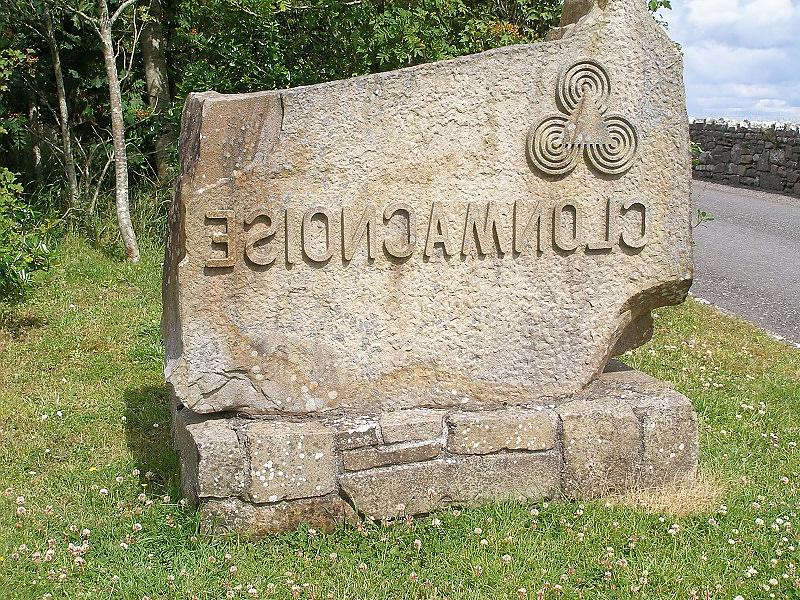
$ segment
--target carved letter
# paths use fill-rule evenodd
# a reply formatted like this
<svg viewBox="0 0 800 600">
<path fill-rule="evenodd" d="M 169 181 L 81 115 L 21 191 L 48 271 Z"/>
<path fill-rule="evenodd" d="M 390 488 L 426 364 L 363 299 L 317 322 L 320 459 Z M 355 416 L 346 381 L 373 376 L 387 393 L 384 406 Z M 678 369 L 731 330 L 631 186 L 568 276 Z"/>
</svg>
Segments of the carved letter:
<svg viewBox="0 0 800 600">
<path fill-rule="evenodd" d="M 520 213 L 520 202 L 516 201 L 514 205 L 514 251 L 519 254 L 531 247 L 531 235 L 535 229 L 536 235 L 536 249 L 540 252 L 544 252 L 542 236 L 541 234 L 542 228 L 542 219 L 543 217 L 538 200 L 534 205 L 533 209 L 525 223 Z"/>
<path fill-rule="evenodd" d="M 230 267 L 234 266 L 236 258 L 236 238 L 234 229 L 235 225 L 235 214 L 233 210 L 208 210 L 205 216 L 208 219 L 225 219 L 225 232 L 213 232 L 211 237 L 212 244 L 225 244 L 225 258 L 210 258 L 206 260 L 206 267 L 213 268 Z"/>
<path fill-rule="evenodd" d="M 623 213 L 631 209 L 635 206 L 640 206 L 642 215 L 640 234 L 637 236 L 629 236 L 624 230 L 621 235 L 621 239 L 622 243 L 630 248 L 637 249 L 644 247 L 649 240 L 649 207 L 645 200 L 626 200 L 623 204 Z"/>
<path fill-rule="evenodd" d="M 334 224 L 333 215 L 329 209 L 321 206 L 317 206 L 307 209 L 303 215 L 302 228 L 302 247 L 305 255 L 310 261 L 320 263 L 328 261 L 333 256 L 333 248 L 331 230 Z M 318 215 L 324 216 L 324 225 L 325 241 L 324 250 L 315 249 L 313 242 L 313 222 Z"/>
<path fill-rule="evenodd" d="M 343 245 L 343 252 L 344 260 L 349 261 L 353 258 L 356 246 L 363 238 L 366 234 L 368 245 L 368 259 L 376 259 L 378 242 L 377 237 L 377 222 L 374 206 L 368 204 L 365 208 L 360 220 L 356 225 L 354 230 L 350 235 L 348 231 L 348 226 L 351 220 L 348 209 L 342 208 L 342 222 L 341 222 Z"/>
<path fill-rule="evenodd" d="M 400 241 L 392 240 L 387 237 L 384 241 L 384 248 L 389 255 L 398 258 L 407 258 L 413 254 L 416 244 L 416 219 L 414 210 L 408 203 L 393 203 L 385 208 L 384 215 L 384 219 L 388 224 L 397 212 L 405 212 L 407 219 L 407 228 L 408 233 L 407 238 Z"/>
<path fill-rule="evenodd" d="M 298 246 L 296 237 L 297 227 L 297 212 L 293 209 L 287 208 L 285 212 L 285 254 L 287 264 L 295 264 L 299 262 L 299 257 L 296 255 L 295 250 Z"/>
<path fill-rule="evenodd" d="M 577 249 L 581 242 L 582 218 L 582 214 L 578 206 L 570 201 L 566 200 L 557 203 L 554 209 L 554 246 L 564 251 L 569 252 Z M 574 212 L 574 220 L 572 224 L 572 232 L 568 232 L 564 226 L 563 220 L 564 210 L 569 206 Z"/>
<path fill-rule="evenodd" d="M 443 254 L 451 257 L 454 253 L 453 243 L 450 239 L 448 229 L 448 222 L 446 216 L 442 211 L 439 202 L 433 202 L 431 212 L 424 254 L 426 257 L 431 257 L 436 244 L 442 244 L 443 248 Z"/>
<path fill-rule="evenodd" d="M 475 239 L 477 239 L 477 252 L 481 255 L 486 255 L 490 253 L 490 249 L 497 247 L 499 254 L 507 254 L 509 245 L 506 233 L 499 221 L 495 204 L 490 201 L 487 205 L 482 225 L 479 226 L 480 214 L 476 203 L 470 202 L 468 206 L 462 248 L 462 255 L 468 255 Z"/>
<path fill-rule="evenodd" d="M 604 239 L 601 241 L 587 242 L 586 249 L 595 251 L 612 249 L 613 245 L 612 239 L 615 237 L 612 230 L 614 227 L 615 222 L 611 218 L 613 200 L 609 198 L 606 203 L 605 222 L 605 232 Z"/>
<path fill-rule="evenodd" d="M 255 232 L 246 239 L 245 252 L 245 257 L 251 262 L 260 266 L 264 266 L 272 264 L 276 258 L 275 252 L 259 252 L 258 248 L 266 246 L 277 231 L 277 227 L 274 217 L 273 212 L 266 208 L 260 207 L 254 209 L 246 215 L 244 223 L 246 228 L 250 227 L 258 218 L 264 218 L 268 223 L 266 229 L 260 233 Z M 266 242 L 256 246 L 260 242 L 266 241 Z"/>
</svg>

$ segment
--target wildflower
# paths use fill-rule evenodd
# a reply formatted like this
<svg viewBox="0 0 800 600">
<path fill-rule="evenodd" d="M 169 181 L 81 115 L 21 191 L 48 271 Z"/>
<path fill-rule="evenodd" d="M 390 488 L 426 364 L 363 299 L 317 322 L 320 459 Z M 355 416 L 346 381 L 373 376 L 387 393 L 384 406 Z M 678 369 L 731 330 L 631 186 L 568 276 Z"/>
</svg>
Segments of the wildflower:
<svg viewBox="0 0 800 600">
<path fill-rule="evenodd" d="M 437 518 L 433 518 L 431 522 L 431 525 L 434 527 L 440 527 L 441 525 L 441 521 Z"/>
<path fill-rule="evenodd" d="M 414 546 L 417 551 L 418 551 L 421 549 L 422 545 L 422 541 L 419 539 L 415 539 L 413 543 Z"/>
<path fill-rule="evenodd" d="M 527 589 L 523 587 L 520 587 L 517 591 L 518 597 L 522 599 L 527 597 Z"/>
<path fill-rule="evenodd" d="M 132 526 L 133 531 L 137 532 L 142 531 L 143 527 L 141 524 L 141 523 L 136 522 L 138 523 L 134 523 L 133 528 Z"/>
<path fill-rule="evenodd" d="M 482 566 L 478 565 L 474 565 L 473 570 L 474 575 L 477 577 L 481 576 L 483 572 L 483 570 Z"/>
<path fill-rule="evenodd" d="M 329 557 L 332 562 L 336 562 L 336 561 L 338 557 L 337 553 L 331 553 L 330 552 Z"/>
<path fill-rule="evenodd" d="M 90 535 L 91 534 L 91 530 L 87 528 L 85 528 L 81 530 L 81 537 L 84 538 L 88 538 Z"/>
<path fill-rule="evenodd" d="M 505 554 L 501 557 L 502 562 L 507 565 L 511 563 L 512 559 L 511 555 Z"/>
<path fill-rule="evenodd" d="M 409 580 L 413 583 L 417 583 L 419 578 L 417 573 L 415 572 L 411 572 L 409 575 Z"/>
<path fill-rule="evenodd" d="M 474 530 L 474 534 L 479 535 L 483 534 L 482 533 L 482 529 L 476 527 Z"/>
<path fill-rule="evenodd" d="M 233 575 L 237 573 L 238 569 L 235 565 L 232 565 L 229 569 L 230 574 Z"/>
<path fill-rule="evenodd" d="M 101 488 L 98 493 L 102 497 L 106 497 L 109 495 L 109 491 L 105 488 Z"/>
<path fill-rule="evenodd" d="M 16 503 L 17 505 L 21 505 L 25 504 L 25 500 L 24 496 L 18 496 L 16 499 Z"/>
<path fill-rule="evenodd" d="M 368 569 L 368 567 L 366 563 L 362 562 L 360 562 L 358 566 L 358 567 L 362 572 L 366 572 Z"/>
<path fill-rule="evenodd" d="M 126 542 L 122 541 L 124 542 L 120 542 L 120 547 L 122 550 L 126 550 L 130 547 L 129 546 Z"/>
<path fill-rule="evenodd" d="M 480 540 L 480 544 L 483 548 L 484 547 L 488 546 L 488 540 L 487 540 L 484 538 Z"/>
</svg>

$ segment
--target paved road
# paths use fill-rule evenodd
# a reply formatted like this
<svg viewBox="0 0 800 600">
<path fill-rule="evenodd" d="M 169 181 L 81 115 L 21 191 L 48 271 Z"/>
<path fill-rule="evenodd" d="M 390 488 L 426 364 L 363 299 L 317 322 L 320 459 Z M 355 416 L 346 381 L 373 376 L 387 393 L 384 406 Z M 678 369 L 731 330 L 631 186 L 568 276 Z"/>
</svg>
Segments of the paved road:
<svg viewBox="0 0 800 600">
<path fill-rule="evenodd" d="M 695 181 L 692 194 L 695 212 L 698 208 L 713 213 L 714 221 L 695 229 L 695 280 L 691 291 L 696 297 L 705 299 L 725 310 L 740 316 L 795 344 L 800 344 L 800 199 L 757 191 Z"/>
</svg>

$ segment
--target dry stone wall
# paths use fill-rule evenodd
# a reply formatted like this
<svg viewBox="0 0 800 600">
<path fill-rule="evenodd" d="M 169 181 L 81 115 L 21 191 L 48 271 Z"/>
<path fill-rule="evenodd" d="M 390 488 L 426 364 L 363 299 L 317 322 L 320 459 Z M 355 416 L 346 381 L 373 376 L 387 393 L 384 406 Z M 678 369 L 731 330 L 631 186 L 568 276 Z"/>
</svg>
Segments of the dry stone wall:
<svg viewBox="0 0 800 600">
<path fill-rule="evenodd" d="M 800 195 L 800 124 L 759 123 L 746 121 L 712 120 L 698 119 L 690 123 L 690 136 L 692 141 L 700 145 L 702 151 L 694 168 L 694 177 L 728 184 L 758 188 L 767 191 Z"/>
<path fill-rule="evenodd" d="M 174 431 L 182 463 L 183 495 L 203 504 L 203 521 L 211 531 L 244 530 L 258 536 L 294 528 L 302 523 L 325 530 L 360 514 L 381 520 L 429 512 L 450 504 L 470 506 L 494 499 L 592 498 L 638 486 L 648 487 L 694 477 L 698 456 L 697 420 L 690 401 L 665 383 L 613 362 L 610 369 L 578 397 L 557 405 L 519 406 L 479 411 L 458 409 L 416 409 L 358 415 L 339 413 L 318 417 L 251 417 L 227 414 L 211 420 L 181 407 L 174 415 Z"/>
</svg>

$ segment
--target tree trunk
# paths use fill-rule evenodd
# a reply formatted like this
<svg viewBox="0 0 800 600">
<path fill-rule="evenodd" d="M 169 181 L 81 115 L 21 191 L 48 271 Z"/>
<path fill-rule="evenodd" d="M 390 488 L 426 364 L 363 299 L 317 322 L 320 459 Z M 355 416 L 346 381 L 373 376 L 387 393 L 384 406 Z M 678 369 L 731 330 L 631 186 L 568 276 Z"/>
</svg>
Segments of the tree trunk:
<svg viewBox="0 0 800 600">
<path fill-rule="evenodd" d="M 144 28 L 142 34 L 142 52 L 149 105 L 154 116 L 160 116 L 168 107 L 171 101 L 166 58 L 166 39 L 163 26 L 164 12 L 160 0 L 150 0 L 149 7 L 149 13 L 152 19 Z M 156 170 L 159 178 L 163 178 L 168 174 L 169 160 L 169 147 L 172 141 L 173 133 L 169 127 L 165 125 L 163 130 L 156 140 L 155 156 L 156 160 Z"/>
<path fill-rule="evenodd" d="M 63 75 L 60 60 L 60 56 L 48 3 L 43 2 L 43 22 L 47 39 L 51 54 L 58 101 L 60 126 L 64 156 L 64 165 L 67 181 L 70 207 L 76 207 L 78 196 L 78 188 L 75 164 L 71 141 L 71 136 Z"/>
<path fill-rule="evenodd" d="M 33 91 L 29 89 L 28 96 L 28 120 L 30 124 L 31 134 L 31 147 L 30 145 L 31 154 L 30 159 L 37 183 L 40 187 L 43 183 L 42 162 L 42 155 L 40 142 L 42 138 L 42 124 L 40 116 L 40 108 Z"/>
<path fill-rule="evenodd" d="M 106 0 L 97 0 L 97 4 L 99 17 L 98 26 L 108 82 L 111 113 L 112 134 L 115 166 L 115 186 L 116 208 L 118 223 L 125 247 L 128 259 L 135 264 L 140 261 L 140 255 L 137 242 L 130 215 L 127 157 L 120 85 L 117 68 L 112 35 L 112 24 L 110 19 Z"/>
</svg>

